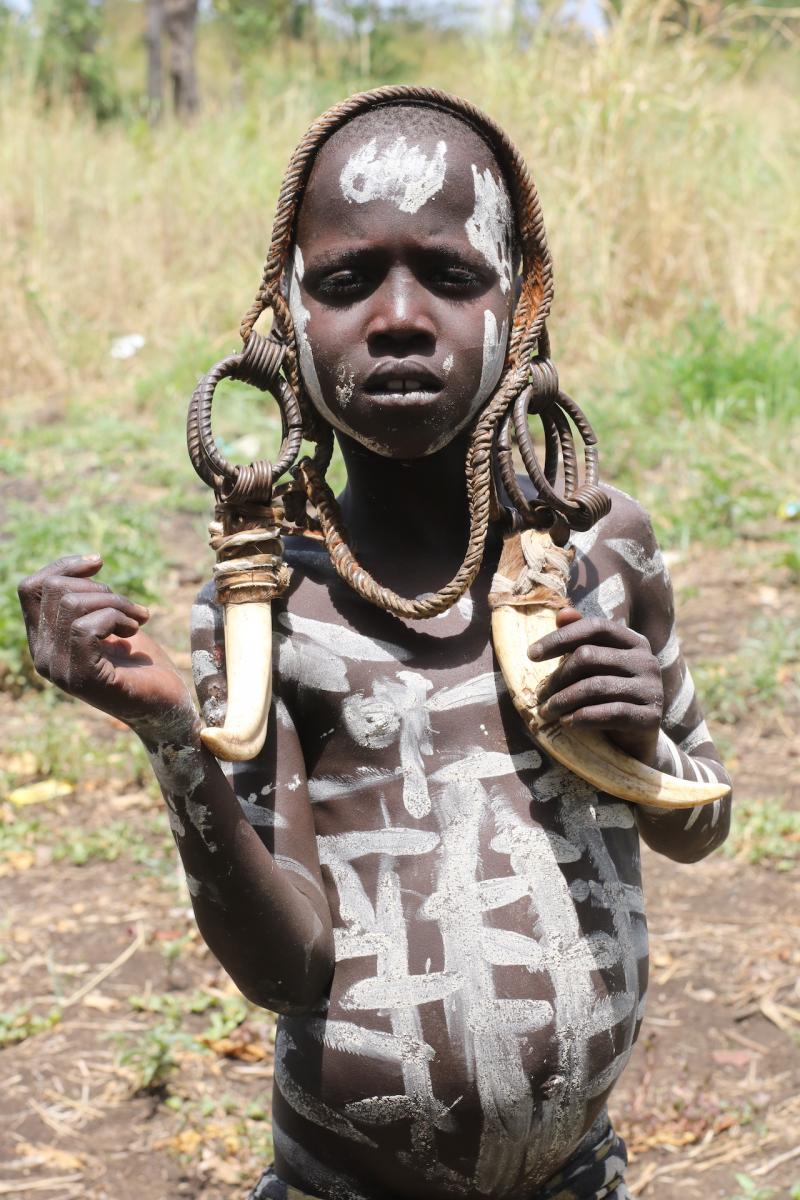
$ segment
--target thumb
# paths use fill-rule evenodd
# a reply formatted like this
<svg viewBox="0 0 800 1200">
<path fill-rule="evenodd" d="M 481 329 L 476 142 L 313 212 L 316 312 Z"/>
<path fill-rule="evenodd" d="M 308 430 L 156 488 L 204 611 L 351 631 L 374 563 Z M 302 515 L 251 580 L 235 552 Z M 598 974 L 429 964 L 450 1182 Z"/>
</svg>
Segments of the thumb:
<svg viewBox="0 0 800 1200">
<path fill-rule="evenodd" d="M 557 628 L 561 628 L 577 621 L 583 619 L 582 614 L 572 607 L 567 607 L 559 610 L 556 614 L 556 624 Z"/>
</svg>

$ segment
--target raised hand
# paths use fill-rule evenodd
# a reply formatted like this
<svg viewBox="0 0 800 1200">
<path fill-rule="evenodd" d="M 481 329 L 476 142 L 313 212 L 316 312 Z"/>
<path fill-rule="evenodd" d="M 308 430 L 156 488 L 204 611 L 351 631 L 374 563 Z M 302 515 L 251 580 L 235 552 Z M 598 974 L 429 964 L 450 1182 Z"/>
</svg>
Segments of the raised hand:
<svg viewBox="0 0 800 1200">
<path fill-rule="evenodd" d="M 540 714 L 546 720 L 577 728 L 606 732 L 620 747 L 647 765 L 655 765 L 657 741 L 663 713 L 663 691 L 660 668 L 646 637 L 617 622 L 599 618 L 587 618 L 569 607 L 558 613 L 558 629 L 529 647 L 529 656 L 537 661 L 566 656 L 539 691 Z"/>
<path fill-rule="evenodd" d="M 130 724 L 184 714 L 189 723 L 195 718 L 191 695 L 166 653 L 139 628 L 149 619 L 148 609 L 118 594 L 94 578 L 103 565 L 100 556 L 72 556 L 55 561 L 21 582 L 18 589 L 35 670 L 62 690 Z"/>
</svg>

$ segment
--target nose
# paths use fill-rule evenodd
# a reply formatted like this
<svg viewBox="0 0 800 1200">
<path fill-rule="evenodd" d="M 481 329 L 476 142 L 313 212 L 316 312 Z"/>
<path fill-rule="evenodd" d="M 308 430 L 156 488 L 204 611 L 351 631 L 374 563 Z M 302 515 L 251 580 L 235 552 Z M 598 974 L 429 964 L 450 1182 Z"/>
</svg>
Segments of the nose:
<svg viewBox="0 0 800 1200">
<path fill-rule="evenodd" d="M 389 272 L 381 285 L 373 294 L 371 308 L 366 330 L 366 340 L 369 355 L 376 358 L 391 357 L 403 358 L 413 355 L 429 356 L 434 354 L 436 346 L 436 327 L 431 315 L 428 302 L 430 298 L 428 292 L 409 270 L 397 267 Z"/>
</svg>

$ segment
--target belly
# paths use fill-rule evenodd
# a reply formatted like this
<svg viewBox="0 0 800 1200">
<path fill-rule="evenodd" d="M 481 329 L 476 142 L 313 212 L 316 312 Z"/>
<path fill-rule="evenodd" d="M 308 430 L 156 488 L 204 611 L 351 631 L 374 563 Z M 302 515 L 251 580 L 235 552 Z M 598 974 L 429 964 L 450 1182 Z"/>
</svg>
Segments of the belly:
<svg viewBox="0 0 800 1200">
<path fill-rule="evenodd" d="M 463 769 L 429 790 L 430 810 L 423 819 L 408 819 L 408 800 L 384 791 L 377 827 L 322 835 L 318 840 L 336 926 L 336 969 L 326 1014 L 281 1020 L 276 1048 L 276 1151 L 292 1181 L 314 1190 L 314 1171 L 350 1171 L 363 1195 L 522 1197 L 561 1167 L 595 1118 L 631 1050 L 645 981 L 646 935 L 638 885 L 636 835 L 627 806 L 599 799 L 560 768 L 532 761 L 499 784 Z M 330 1186 L 317 1176 L 316 1191 Z"/>
</svg>

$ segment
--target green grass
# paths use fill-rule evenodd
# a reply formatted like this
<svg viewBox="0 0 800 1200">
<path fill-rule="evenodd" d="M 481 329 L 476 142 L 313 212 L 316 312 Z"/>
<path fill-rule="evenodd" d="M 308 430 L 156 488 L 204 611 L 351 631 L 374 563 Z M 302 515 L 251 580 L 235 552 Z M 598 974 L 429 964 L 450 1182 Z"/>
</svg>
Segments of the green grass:
<svg viewBox="0 0 800 1200">
<path fill-rule="evenodd" d="M 174 845 L 167 831 L 166 820 L 161 813 L 152 817 L 141 831 L 135 829 L 130 822 L 113 821 L 98 830 L 77 829 L 63 834 L 61 821 L 57 824 L 39 816 L 29 817 L 15 813 L 11 820 L 0 820 L 0 862 L 12 861 L 23 852 L 32 853 L 41 848 L 47 848 L 56 862 L 67 862 L 79 868 L 92 861 L 115 862 L 122 856 L 153 874 L 164 876 L 174 869 Z"/>
<path fill-rule="evenodd" d="M 208 1054 L 210 1044 L 227 1037 L 255 1012 L 263 1019 L 265 1014 L 238 995 L 222 995 L 196 990 L 190 993 L 170 992 L 131 996 L 128 1002 L 134 1012 L 156 1014 L 160 1019 L 135 1038 L 123 1039 L 124 1046 L 119 1062 L 133 1070 L 135 1090 L 152 1091 L 162 1089 L 179 1064 L 180 1053 Z M 186 1030 L 187 1019 L 199 1015 L 208 1016 L 208 1026 L 191 1033 Z"/>
<path fill-rule="evenodd" d="M 764 799 L 757 801 L 737 801 L 734 805 L 731 832 L 725 846 L 725 853 L 732 857 L 742 858 L 749 863 L 768 866 L 783 872 L 792 870 L 800 859 L 800 813 L 788 808 L 779 799 Z"/>
<path fill-rule="evenodd" d="M 61 1021 L 61 1012 L 55 1007 L 45 1014 L 37 1014 L 24 1004 L 20 1004 L 9 1010 L 0 1011 L 0 1049 L 24 1041 L 33 1036 L 51 1029 Z"/>
<path fill-rule="evenodd" d="M 51 688 L 40 691 L 29 691 L 15 700 L 16 722 L 7 729 L 0 773 L 0 798 L 22 783 L 41 778 L 53 778 L 76 785 L 90 778 L 113 779 L 122 790 L 131 790 L 136 787 L 148 787 L 156 794 L 146 753 L 140 741 L 128 731 L 104 728 L 101 735 L 96 726 L 83 720 L 86 711 L 81 703 Z M 64 727 L 69 726 L 70 736 L 64 737 Z"/>
<path fill-rule="evenodd" d="M 781 1192 L 772 1186 L 761 1184 L 744 1173 L 736 1173 L 735 1178 L 739 1190 L 728 1200 L 780 1200 Z M 791 1186 L 789 1191 L 785 1193 L 786 1200 L 800 1200 L 800 1181 Z"/>
<path fill-rule="evenodd" d="M 744 536 L 757 536 L 766 528 L 787 543 L 786 562 L 790 568 L 800 550 L 800 530 L 783 513 L 797 494 L 795 462 L 800 452 L 800 345 L 776 316 L 756 315 L 739 331 L 726 322 L 717 306 L 709 303 L 696 308 L 664 338 L 642 336 L 640 343 L 608 367 L 608 379 L 584 401 L 600 438 L 602 474 L 636 496 L 651 513 L 663 544 L 682 547 L 696 543 L 727 545 Z"/>
<path fill-rule="evenodd" d="M 782 708 L 797 702 L 800 697 L 800 630 L 789 626 L 785 618 L 757 618 L 734 654 L 695 661 L 692 668 L 699 694 L 703 697 L 705 711 L 713 722 L 731 726 L 757 710 L 763 715 L 771 704 Z"/>
</svg>

